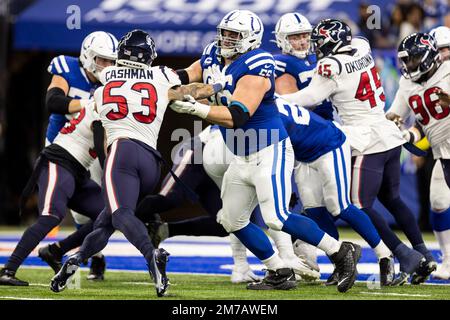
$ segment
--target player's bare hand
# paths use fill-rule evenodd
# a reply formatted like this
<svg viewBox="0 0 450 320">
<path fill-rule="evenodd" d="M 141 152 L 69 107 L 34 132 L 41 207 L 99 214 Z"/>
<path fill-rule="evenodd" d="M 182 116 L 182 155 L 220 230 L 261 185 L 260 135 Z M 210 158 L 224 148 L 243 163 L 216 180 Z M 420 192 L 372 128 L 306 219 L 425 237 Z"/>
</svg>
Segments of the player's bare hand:
<svg viewBox="0 0 450 320">
<path fill-rule="evenodd" d="M 450 95 L 446 92 L 441 89 L 437 89 L 435 92 L 438 96 L 439 100 L 438 103 L 443 107 L 449 107 L 450 103 Z"/>
<path fill-rule="evenodd" d="M 402 118 L 398 115 L 392 112 L 389 112 L 385 115 L 387 119 L 392 121 L 400 128 L 403 123 L 404 123 Z"/>
</svg>

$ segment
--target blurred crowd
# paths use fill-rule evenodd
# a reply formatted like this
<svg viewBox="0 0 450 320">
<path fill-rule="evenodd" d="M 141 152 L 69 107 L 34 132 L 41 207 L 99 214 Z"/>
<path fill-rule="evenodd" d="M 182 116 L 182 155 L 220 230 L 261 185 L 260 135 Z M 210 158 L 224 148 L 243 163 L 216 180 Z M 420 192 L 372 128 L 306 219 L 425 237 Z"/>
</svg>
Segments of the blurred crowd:
<svg viewBox="0 0 450 320">
<path fill-rule="evenodd" d="M 381 21 L 380 28 L 371 28 L 373 21 L 371 21 L 373 13 L 371 9 L 369 0 L 363 0 L 360 5 L 359 12 L 359 19 L 357 23 L 353 25 L 353 28 L 358 30 L 359 34 L 367 38 L 371 43 L 373 48 L 382 49 L 397 49 L 400 41 L 408 35 L 417 32 L 427 32 L 438 26 L 444 25 L 450 28 L 450 0 L 399 0 L 394 4 L 388 4 L 385 8 L 381 8 Z"/>
</svg>

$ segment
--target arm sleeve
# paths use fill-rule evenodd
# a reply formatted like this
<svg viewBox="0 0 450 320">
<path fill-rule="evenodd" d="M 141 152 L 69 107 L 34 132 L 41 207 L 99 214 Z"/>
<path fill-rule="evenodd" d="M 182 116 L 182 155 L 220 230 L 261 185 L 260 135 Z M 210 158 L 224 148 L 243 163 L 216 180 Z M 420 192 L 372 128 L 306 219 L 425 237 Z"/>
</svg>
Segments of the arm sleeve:
<svg viewBox="0 0 450 320">
<path fill-rule="evenodd" d="M 99 159 L 100 164 L 102 169 L 104 168 L 104 164 L 106 157 L 104 150 L 104 129 L 102 125 L 101 121 L 97 120 L 92 123 L 92 127 L 94 139 L 94 149 Z"/>
<path fill-rule="evenodd" d="M 312 78 L 310 84 L 305 88 L 301 90 L 291 94 L 282 95 L 281 97 L 290 102 L 296 103 L 298 105 L 304 107 L 312 107 L 316 105 L 321 103 L 326 99 L 336 90 L 337 86 L 336 82 L 330 78 L 325 77 L 321 76 L 316 73 Z"/>
<path fill-rule="evenodd" d="M 396 114 L 402 118 L 405 119 L 409 116 L 411 111 L 408 105 L 408 103 L 404 97 L 401 87 L 397 90 L 397 91 L 394 99 L 390 107 L 387 111 L 387 112 L 391 112 Z"/>
</svg>

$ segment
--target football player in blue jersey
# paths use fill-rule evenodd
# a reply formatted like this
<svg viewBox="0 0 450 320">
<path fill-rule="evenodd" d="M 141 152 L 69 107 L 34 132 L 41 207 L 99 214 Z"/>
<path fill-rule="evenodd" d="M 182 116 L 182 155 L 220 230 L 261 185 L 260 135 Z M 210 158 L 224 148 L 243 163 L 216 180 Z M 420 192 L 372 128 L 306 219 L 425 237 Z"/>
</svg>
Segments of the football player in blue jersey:
<svg viewBox="0 0 450 320">
<path fill-rule="evenodd" d="M 52 143 L 58 133 L 70 119 L 84 107 L 94 91 L 99 85 L 99 75 L 103 68 L 113 65 L 117 57 L 117 48 L 118 42 L 114 35 L 101 31 L 96 31 L 86 36 L 82 43 L 79 57 L 61 55 L 53 58 L 48 68 L 48 72 L 53 75 L 46 96 L 46 106 L 50 115 L 46 135 L 46 146 Z M 57 272 L 62 265 L 61 260 L 64 252 L 61 252 L 61 244 L 57 242 L 40 248 L 39 256 Z M 100 253 L 92 258 L 91 268 L 88 276 L 88 280 L 103 280 L 105 267 L 105 260 L 103 255 Z M 91 177 L 97 184 L 101 185 L 101 174 L 102 170 L 99 162 L 105 159 L 100 159 L 92 164 L 90 171 Z M 72 215 L 78 228 L 89 222 L 88 218 L 71 210 Z M 77 243 L 75 247 L 81 244 Z M 66 243 L 63 247 L 67 247 Z"/>
<path fill-rule="evenodd" d="M 275 63 L 275 87 L 276 93 L 282 95 L 296 92 L 307 87 L 311 80 L 317 61 L 315 54 L 310 51 L 310 36 L 313 28 L 307 18 L 298 13 L 286 13 L 277 22 L 274 33 L 278 47 L 283 53 L 274 55 Z M 315 113 L 328 120 L 333 120 L 333 108 L 330 101 L 325 100 L 314 108 Z"/>
<path fill-rule="evenodd" d="M 219 217 L 221 223 L 228 232 L 234 233 L 244 245 L 266 265 L 268 272 L 262 282 L 250 285 L 248 289 L 290 289 L 296 286 L 294 273 L 275 253 L 265 232 L 249 221 L 249 217 L 255 206 L 259 203 L 263 219 L 269 228 L 286 232 L 295 238 L 303 240 L 325 251 L 335 264 L 339 276 L 338 291 L 345 292 L 353 286 L 356 276 L 356 264 L 360 257 L 361 249 L 358 245 L 347 242 L 339 242 L 321 230 L 312 219 L 288 212 L 288 203 L 291 193 L 291 179 L 294 162 L 294 154 L 290 140 L 279 115 L 275 100 L 274 68 L 275 63 L 272 55 L 260 48 L 264 28 L 260 18 L 249 10 L 234 10 L 227 14 L 218 25 L 218 41 L 206 47 L 200 62 L 195 68 L 201 67 L 202 73 L 193 76 L 200 80 L 215 79 L 214 72 L 225 74 L 223 91 L 217 94 L 211 105 L 205 105 L 187 97 L 187 101 L 176 101 L 171 106 L 176 112 L 192 114 L 219 125 L 227 147 L 235 154 L 224 176 L 222 187 L 223 210 Z M 185 75 L 189 81 L 194 81 L 187 70 Z"/>
</svg>

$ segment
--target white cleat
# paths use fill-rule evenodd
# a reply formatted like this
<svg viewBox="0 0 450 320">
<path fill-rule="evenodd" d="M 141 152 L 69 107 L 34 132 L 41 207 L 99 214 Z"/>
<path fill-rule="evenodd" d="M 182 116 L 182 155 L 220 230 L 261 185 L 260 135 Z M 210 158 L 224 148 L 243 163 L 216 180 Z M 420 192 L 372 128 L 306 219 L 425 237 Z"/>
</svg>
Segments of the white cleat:
<svg viewBox="0 0 450 320">
<path fill-rule="evenodd" d="M 296 240 L 293 245 L 294 251 L 297 257 L 301 259 L 309 268 L 318 272 L 320 272 L 320 270 L 319 266 L 317 262 L 317 248 L 301 240 Z"/>
<path fill-rule="evenodd" d="M 450 280 L 450 259 L 446 259 L 441 263 L 443 264 L 438 265 L 437 270 L 432 273 L 433 278 L 444 280 Z"/>
<path fill-rule="evenodd" d="M 320 279 L 320 272 L 317 271 L 311 268 L 305 263 L 304 263 L 302 259 L 295 257 L 296 258 L 288 259 L 284 259 L 282 260 L 286 263 L 287 267 L 293 269 L 297 280 L 311 281 L 315 281 Z"/>
<path fill-rule="evenodd" d="M 231 282 L 234 283 L 247 283 L 261 280 L 263 278 L 254 274 L 250 267 L 247 266 L 243 268 L 238 268 L 234 267 L 232 273 L 231 278 Z"/>
</svg>

